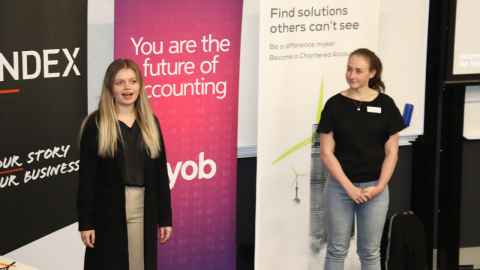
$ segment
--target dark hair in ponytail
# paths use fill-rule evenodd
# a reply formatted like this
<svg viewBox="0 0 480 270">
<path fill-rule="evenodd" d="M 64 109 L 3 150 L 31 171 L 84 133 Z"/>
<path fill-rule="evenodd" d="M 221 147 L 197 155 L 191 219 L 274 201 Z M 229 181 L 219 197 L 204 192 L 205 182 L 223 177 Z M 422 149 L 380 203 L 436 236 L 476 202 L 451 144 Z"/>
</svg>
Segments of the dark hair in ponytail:
<svg viewBox="0 0 480 270">
<path fill-rule="evenodd" d="M 370 71 L 375 71 L 375 73 L 374 77 L 369 80 L 368 85 L 371 88 L 376 90 L 380 92 L 384 92 L 385 90 L 385 85 L 381 78 L 383 68 L 382 63 L 378 56 L 375 53 L 368 49 L 364 48 L 359 48 L 352 52 L 349 56 L 350 57 L 354 55 L 361 56 L 365 58 L 369 63 Z"/>
</svg>

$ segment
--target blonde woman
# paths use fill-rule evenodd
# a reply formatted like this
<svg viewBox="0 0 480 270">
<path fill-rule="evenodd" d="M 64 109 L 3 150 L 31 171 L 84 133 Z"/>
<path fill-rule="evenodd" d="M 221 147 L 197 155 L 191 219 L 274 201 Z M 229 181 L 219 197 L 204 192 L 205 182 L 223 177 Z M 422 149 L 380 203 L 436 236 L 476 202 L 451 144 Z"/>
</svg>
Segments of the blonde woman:
<svg viewBox="0 0 480 270">
<path fill-rule="evenodd" d="M 156 270 L 157 242 L 164 243 L 170 238 L 172 231 L 172 216 L 169 183 L 167 171 L 165 150 L 160 126 L 150 107 L 145 93 L 143 80 L 138 65 L 129 59 L 117 59 L 110 64 L 105 75 L 98 110 L 89 115 L 83 123 L 80 142 L 80 177 L 77 204 L 81 238 L 86 247 L 84 270 L 110 269 L 123 270 Z"/>
</svg>

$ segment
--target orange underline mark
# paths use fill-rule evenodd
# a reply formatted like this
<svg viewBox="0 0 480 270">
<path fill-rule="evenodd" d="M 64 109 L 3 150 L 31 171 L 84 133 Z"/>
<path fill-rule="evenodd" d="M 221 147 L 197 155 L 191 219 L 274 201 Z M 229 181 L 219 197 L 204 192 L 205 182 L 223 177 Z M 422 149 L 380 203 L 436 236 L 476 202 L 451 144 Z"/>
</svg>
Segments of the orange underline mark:
<svg viewBox="0 0 480 270">
<path fill-rule="evenodd" d="M 20 92 L 20 89 L 3 89 L 5 90 L 0 90 L 0 94 L 15 94 Z"/>
<path fill-rule="evenodd" d="M 5 174 L 10 174 L 15 173 L 20 171 L 24 171 L 24 168 L 16 168 L 14 169 L 7 170 L 1 171 L 0 170 L 0 175 Z"/>
</svg>

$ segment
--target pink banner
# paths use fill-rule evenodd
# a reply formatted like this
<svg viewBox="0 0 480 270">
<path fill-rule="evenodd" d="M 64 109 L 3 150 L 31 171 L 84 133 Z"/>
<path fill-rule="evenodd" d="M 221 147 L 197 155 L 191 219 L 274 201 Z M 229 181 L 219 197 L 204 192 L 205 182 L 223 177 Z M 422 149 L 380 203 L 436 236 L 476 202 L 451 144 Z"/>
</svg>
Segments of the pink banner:
<svg viewBox="0 0 480 270">
<path fill-rule="evenodd" d="M 174 215 L 174 236 L 168 244 L 160 246 L 158 253 L 158 269 L 166 270 L 193 269 L 235 269 L 236 158 L 238 87 L 242 0 L 116 0 L 115 11 L 115 58 L 131 58 L 139 64 L 145 77 L 145 87 L 153 108 L 161 123 L 166 145 L 171 183 Z"/>
</svg>

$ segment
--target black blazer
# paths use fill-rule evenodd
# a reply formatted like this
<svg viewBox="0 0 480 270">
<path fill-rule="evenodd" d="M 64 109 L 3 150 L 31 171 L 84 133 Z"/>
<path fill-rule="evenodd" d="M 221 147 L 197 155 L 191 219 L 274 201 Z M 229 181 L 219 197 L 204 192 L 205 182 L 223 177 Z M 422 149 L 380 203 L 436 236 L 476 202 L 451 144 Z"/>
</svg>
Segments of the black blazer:
<svg viewBox="0 0 480 270">
<path fill-rule="evenodd" d="M 95 112 L 88 117 L 84 127 L 80 142 L 80 176 L 77 201 L 77 206 L 80 231 L 95 229 L 96 242 L 94 248 L 86 248 L 85 265 L 85 270 L 106 269 L 128 270 L 128 246 L 125 207 L 125 182 L 122 178 L 123 154 L 122 144 L 119 142 L 117 154 L 112 158 L 103 158 L 98 155 L 98 130 L 96 122 L 99 113 Z M 145 190 L 144 209 L 144 236 L 145 270 L 156 270 L 157 244 L 157 226 L 172 226 L 172 214 L 166 153 L 160 126 L 157 119 L 160 136 L 161 153 L 158 158 L 152 159 L 145 152 L 144 171 Z"/>
</svg>

